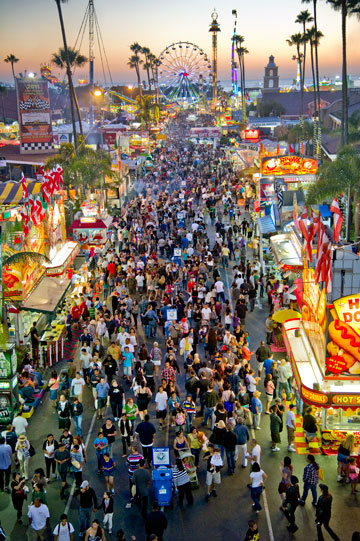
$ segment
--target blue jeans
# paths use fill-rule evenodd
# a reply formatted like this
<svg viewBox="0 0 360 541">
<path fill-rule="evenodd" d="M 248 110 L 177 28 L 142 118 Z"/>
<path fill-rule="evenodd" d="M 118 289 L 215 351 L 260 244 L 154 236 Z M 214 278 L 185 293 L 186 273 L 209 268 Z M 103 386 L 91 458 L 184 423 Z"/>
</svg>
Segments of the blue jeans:
<svg viewBox="0 0 360 541">
<path fill-rule="evenodd" d="M 200 453 L 201 449 L 195 449 L 191 448 L 191 452 L 192 454 L 195 458 L 195 466 L 197 466 L 199 465 Z"/>
<path fill-rule="evenodd" d="M 216 300 L 219 301 L 223 302 L 224 304 L 225 300 L 225 296 L 224 292 L 220 292 L 216 294 Z"/>
<path fill-rule="evenodd" d="M 215 414 L 214 416 L 215 408 L 213 407 L 205 407 L 204 412 L 204 425 L 207 425 L 207 422 L 210 416 L 210 420 L 211 424 L 210 427 L 212 431 L 214 428 L 214 420 Z"/>
<path fill-rule="evenodd" d="M 186 416 L 186 430 L 189 434 L 192 423 L 192 421 L 194 414 L 192 413 L 188 413 Z"/>
<path fill-rule="evenodd" d="M 303 493 L 301 500 L 305 502 L 308 494 L 309 490 L 311 490 L 313 499 L 312 503 L 315 504 L 317 503 L 317 485 L 315 484 L 309 484 L 308 482 L 304 482 Z"/>
<path fill-rule="evenodd" d="M 92 515 L 92 508 L 81 508 L 80 506 L 80 533 L 85 534 L 86 530 L 90 527 Z"/>
<path fill-rule="evenodd" d="M 157 328 L 157 324 L 155 323 L 150 323 L 149 326 L 150 337 L 155 337 L 156 335 Z"/>
<path fill-rule="evenodd" d="M 149 337 L 150 327 L 148 324 L 144 324 L 143 327 L 144 327 L 144 331 L 145 337 L 149 338 L 147 337 Z"/>
<path fill-rule="evenodd" d="M 81 437 L 82 437 L 82 415 L 77 415 L 79 416 L 74 416 L 73 419 L 75 427 L 76 434 Z"/>
<path fill-rule="evenodd" d="M 221 445 L 215 444 L 215 447 L 219 448 L 222 461 L 224 462 L 225 452 L 225 448 Z"/>
<path fill-rule="evenodd" d="M 255 509 L 256 510 L 260 511 L 262 508 L 260 502 L 260 498 L 262 491 L 263 487 L 261 486 L 259 487 L 251 487 L 251 497 L 254 503 Z"/>
<path fill-rule="evenodd" d="M 235 470 L 235 451 L 227 451 L 226 453 L 228 468 L 228 473 L 233 473 Z"/>
</svg>

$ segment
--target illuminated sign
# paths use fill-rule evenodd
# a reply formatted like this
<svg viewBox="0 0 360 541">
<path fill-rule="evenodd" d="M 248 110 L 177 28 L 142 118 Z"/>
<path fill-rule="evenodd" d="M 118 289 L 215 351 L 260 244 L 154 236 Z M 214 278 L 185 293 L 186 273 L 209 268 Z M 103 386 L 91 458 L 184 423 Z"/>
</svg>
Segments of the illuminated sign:
<svg viewBox="0 0 360 541">
<path fill-rule="evenodd" d="M 309 158 L 304 158 L 297 156 L 275 156 L 273 157 L 267 157 L 262 159 L 261 164 L 261 171 L 263 175 L 274 175 L 278 176 L 289 175 L 307 175 L 316 174 L 318 167 L 318 163 L 316 160 Z"/>
<path fill-rule="evenodd" d="M 4 382 L 0 381 L 0 390 L 9 390 L 10 388 L 10 382 Z"/>
<path fill-rule="evenodd" d="M 241 132 L 241 137 L 246 140 L 254 141 L 255 140 L 257 141 L 259 138 L 259 129 L 248 129 Z"/>
<path fill-rule="evenodd" d="M 360 406 L 360 395 L 358 394 L 351 395 L 341 394 L 333 394 L 332 397 L 332 402 L 334 405 L 347 406 Z"/>
<path fill-rule="evenodd" d="M 304 399 L 312 403 L 320 405 L 329 405 L 329 396 L 324 393 L 317 391 L 308 389 L 302 385 L 301 388 L 301 394 Z"/>
<path fill-rule="evenodd" d="M 360 294 L 355 294 L 335 300 L 333 304 L 339 319 L 344 322 L 348 324 L 356 333 L 360 335 Z"/>
</svg>

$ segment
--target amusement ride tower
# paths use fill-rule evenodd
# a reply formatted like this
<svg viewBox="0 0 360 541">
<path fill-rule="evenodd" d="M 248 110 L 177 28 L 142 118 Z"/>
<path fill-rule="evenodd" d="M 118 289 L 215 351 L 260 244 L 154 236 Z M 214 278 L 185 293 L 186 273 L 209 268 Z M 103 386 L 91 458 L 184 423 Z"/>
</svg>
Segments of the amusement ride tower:
<svg viewBox="0 0 360 541">
<path fill-rule="evenodd" d="M 212 80 L 213 90 L 212 101 L 213 107 L 216 107 L 217 101 L 217 33 L 221 31 L 220 26 L 218 22 L 218 15 L 214 8 L 214 11 L 211 16 L 212 20 L 210 24 L 209 32 L 212 32 L 212 72 L 213 82 Z"/>
</svg>

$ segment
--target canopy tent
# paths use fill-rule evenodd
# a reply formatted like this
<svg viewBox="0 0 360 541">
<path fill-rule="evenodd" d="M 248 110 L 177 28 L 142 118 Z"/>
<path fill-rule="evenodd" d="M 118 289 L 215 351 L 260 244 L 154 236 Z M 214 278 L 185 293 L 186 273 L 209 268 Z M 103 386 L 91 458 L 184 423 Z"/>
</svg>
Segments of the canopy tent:
<svg viewBox="0 0 360 541">
<path fill-rule="evenodd" d="M 69 231 L 76 229 L 107 229 L 113 220 L 111 216 L 106 216 L 108 217 L 102 218 L 94 217 L 92 222 L 90 217 L 85 221 L 81 221 L 81 219 L 75 220 L 69 228 Z"/>
<path fill-rule="evenodd" d="M 2 182 L 0 185 L 0 205 L 14 205 L 23 203 L 23 190 L 21 182 Z M 36 195 L 41 193 L 42 182 L 26 182 L 26 184 L 29 195 Z"/>
<path fill-rule="evenodd" d="M 47 313 L 54 313 L 58 307 L 70 285 L 71 281 L 63 277 L 51 277 L 45 276 L 33 290 L 22 306 L 23 310 L 33 311 Z"/>
<path fill-rule="evenodd" d="M 283 324 L 286 321 L 292 319 L 300 319 L 302 315 L 298 312 L 292 309 L 284 309 L 282 310 L 278 310 L 272 317 L 273 321 Z"/>
</svg>

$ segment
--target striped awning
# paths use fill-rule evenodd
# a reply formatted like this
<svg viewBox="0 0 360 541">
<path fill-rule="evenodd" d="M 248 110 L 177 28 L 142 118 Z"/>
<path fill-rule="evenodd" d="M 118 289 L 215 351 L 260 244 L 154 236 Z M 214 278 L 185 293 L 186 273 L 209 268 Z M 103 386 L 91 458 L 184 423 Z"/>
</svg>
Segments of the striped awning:
<svg viewBox="0 0 360 541">
<path fill-rule="evenodd" d="M 4 182 L 0 184 L 0 205 L 13 205 L 22 203 L 22 195 L 23 191 L 21 182 Z M 36 195 L 41 193 L 42 182 L 26 182 L 27 187 L 29 195 Z"/>
</svg>

